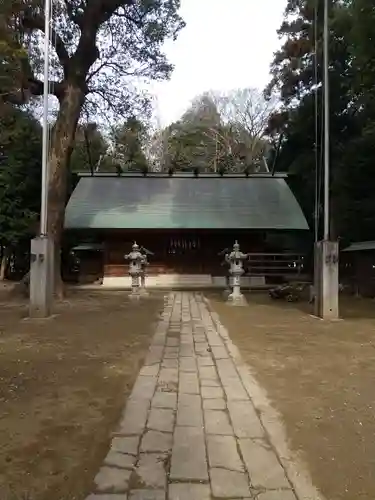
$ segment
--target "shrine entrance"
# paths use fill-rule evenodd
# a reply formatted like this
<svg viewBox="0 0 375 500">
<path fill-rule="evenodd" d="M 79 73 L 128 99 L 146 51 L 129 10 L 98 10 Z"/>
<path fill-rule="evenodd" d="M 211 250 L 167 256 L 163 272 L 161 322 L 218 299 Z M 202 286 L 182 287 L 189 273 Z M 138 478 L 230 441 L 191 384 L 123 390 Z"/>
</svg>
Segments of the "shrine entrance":
<svg viewBox="0 0 375 500">
<path fill-rule="evenodd" d="M 164 274 L 183 275 L 209 275 L 224 276 L 228 267 L 223 264 L 224 256 L 218 254 L 225 248 L 231 249 L 236 238 L 247 247 L 244 236 L 240 239 L 230 231 L 205 231 L 199 230 L 163 231 L 150 230 L 135 232 L 120 232 L 108 234 L 105 239 L 105 274 L 111 276 L 123 276 L 127 274 L 126 263 L 123 256 L 129 252 L 134 241 L 153 253 L 149 258 L 148 275 Z"/>
<path fill-rule="evenodd" d="M 202 261 L 202 243 L 200 235 L 186 235 L 186 236 L 166 238 L 163 254 L 159 256 L 164 257 L 170 271 L 179 274 L 194 274 L 203 272 L 204 264 Z"/>
</svg>

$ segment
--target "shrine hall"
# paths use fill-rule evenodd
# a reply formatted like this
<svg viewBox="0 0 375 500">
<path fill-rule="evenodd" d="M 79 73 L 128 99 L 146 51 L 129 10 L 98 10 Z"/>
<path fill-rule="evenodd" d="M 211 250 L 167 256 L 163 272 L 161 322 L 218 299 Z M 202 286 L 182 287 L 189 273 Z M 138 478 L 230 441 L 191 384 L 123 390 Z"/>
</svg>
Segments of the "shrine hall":
<svg viewBox="0 0 375 500">
<path fill-rule="evenodd" d="M 303 269 L 303 257 L 291 242 L 305 237 L 308 225 L 304 215 L 287 182 L 286 174 L 214 174 L 172 173 L 148 173 L 106 174 L 102 173 L 80 174 L 78 183 L 67 205 L 65 215 L 65 232 L 80 241 L 74 250 L 79 254 L 83 273 L 90 276 L 92 281 L 99 280 L 103 287 L 126 288 L 130 286 L 127 263 L 124 258 L 135 241 L 150 252 L 147 273 L 148 286 L 163 287 L 196 287 L 225 286 L 226 267 L 223 263 L 223 254 L 237 239 L 243 252 L 251 254 L 243 281 L 245 285 L 262 287 L 273 277 L 301 273 Z"/>
</svg>

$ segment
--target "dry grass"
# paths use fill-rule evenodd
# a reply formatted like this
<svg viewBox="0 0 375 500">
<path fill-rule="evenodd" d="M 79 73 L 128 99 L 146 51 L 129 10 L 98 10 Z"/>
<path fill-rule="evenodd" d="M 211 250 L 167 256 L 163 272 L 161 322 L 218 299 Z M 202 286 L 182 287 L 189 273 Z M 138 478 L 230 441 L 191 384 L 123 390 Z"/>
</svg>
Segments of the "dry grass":
<svg viewBox="0 0 375 500">
<path fill-rule="evenodd" d="M 248 295 L 249 307 L 239 308 L 226 306 L 218 295 L 211 295 L 211 304 L 217 312 L 243 356 L 253 368 L 260 383 L 267 389 L 269 396 L 284 418 L 292 448 L 301 453 L 309 466 L 315 483 L 329 500 L 373 500 L 375 496 L 375 307 L 374 301 L 363 301 L 348 298 L 342 301 L 341 309 L 344 321 L 325 323 L 308 315 L 308 306 L 271 302 L 267 295 Z"/>
<path fill-rule="evenodd" d="M 148 346 L 155 322 L 162 307 L 162 297 L 152 297 L 138 306 L 130 305 L 123 293 L 93 293 L 86 292 L 72 294 L 66 302 L 58 305 L 56 318 L 46 320 L 23 320 L 27 312 L 26 305 L 17 299 L 0 303 L 0 494 L 1 500 L 83 500 L 92 487 L 92 481 L 107 451 L 110 434 L 119 418 L 125 401 L 141 365 Z"/>
</svg>

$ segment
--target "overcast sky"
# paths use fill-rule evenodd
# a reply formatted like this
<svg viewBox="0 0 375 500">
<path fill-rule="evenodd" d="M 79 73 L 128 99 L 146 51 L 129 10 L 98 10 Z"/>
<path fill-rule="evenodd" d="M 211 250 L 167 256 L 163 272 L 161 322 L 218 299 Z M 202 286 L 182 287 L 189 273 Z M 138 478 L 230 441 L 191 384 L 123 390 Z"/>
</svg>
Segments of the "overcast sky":
<svg viewBox="0 0 375 500">
<path fill-rule="evenodd" d="M 156 113 L 160 120 L 160 125 L 164 126 L 179 118 L 194 97 L 208 90 L 227 90 L 243 87 L 255 87 L 263 89 L 269 80 L 269 68 L 273 54 L 280 46 L 276 31 L 280 26 L 287 0 L 182 0 L 181 14 L 187 24 L 176 42 L 171 42 L 166 45 L 166 52 L 170 61 L 176 66 L 171 81 L 153 84 L 152 88 L 156 98 Z"/>
</svg>

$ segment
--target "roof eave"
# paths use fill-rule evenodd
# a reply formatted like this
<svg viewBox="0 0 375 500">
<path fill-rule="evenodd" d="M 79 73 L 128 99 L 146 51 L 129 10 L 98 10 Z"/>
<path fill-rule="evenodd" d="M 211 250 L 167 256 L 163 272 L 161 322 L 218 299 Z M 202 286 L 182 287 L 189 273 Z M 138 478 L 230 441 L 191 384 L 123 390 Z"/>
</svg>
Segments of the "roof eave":
<svg viewBox="0 0 375 500">
<path fill-rule="evenodd" d="M 219 177 L 230 178 L 285 178 L 289 177 L 287 173 L 281 172 L 272 174 L 271 172 L 254 173 L 246 175 L 245 173 L 226 173 L 222 176 L 217 173 L 201 173 L 197 176 L 192 172 L 176 172 L 171 175 L 167 172 L 149 172 L 146 174 L 139 172 L 125 172 L 120 174 L 113 172 L 96 172 L 92 174 L 89 172 L 76 172 L 77 177 L 123 177 L 130 178 L 128 177 L 137 178 L 143 177 L 160 178 L 166 178 L 170 177 L 177 178 L 191 178 L 195 177 L 202 178 L 215 178 Z"/>
</svg>

